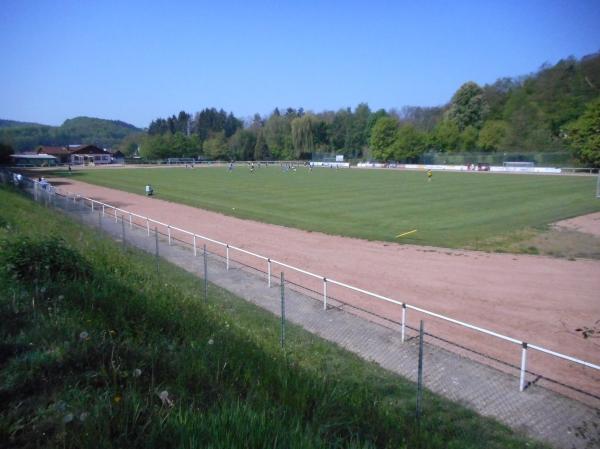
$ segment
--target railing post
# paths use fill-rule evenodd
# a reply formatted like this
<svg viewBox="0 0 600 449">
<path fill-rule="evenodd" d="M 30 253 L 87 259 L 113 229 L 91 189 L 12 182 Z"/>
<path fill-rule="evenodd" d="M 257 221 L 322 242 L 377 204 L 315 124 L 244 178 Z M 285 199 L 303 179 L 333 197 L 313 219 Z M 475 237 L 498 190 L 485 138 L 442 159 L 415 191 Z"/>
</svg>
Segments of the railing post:
<svg viewBox="0 0 600 449">
<path fill-rule="evenodd" d="M 155 227 L 155 257 L 157 274 L 161 273 L 160 272 L 159 264 L 159 240 L 157 227 Z"/>
<path fill-rule="evenodd" d="M 522 342 L 522 353 L 521 360 L 520 381 L 520 392 L 524 391 L 525 387 L 526 361 L 527 363 L 527 349 L 528 345 L 526 342 Z"/>
<path fill-rule="evenodd" d="M 281 347 L 283 348 L 285 344 L 285 285 L 284 274 L 285 273 L 281 272 L 280 283 L 281 305 Z"/>
<path fill-rule="evenodd" d="M 117 209 L 115 208 L 113 208 L 114 210 L 115 223 L 118 223 Z"/>
<path fill-rule="evenodd" d="M 230 245 L 226 244 L 226 270 L 229 271 L 230 264 L 229 251 L 229 246 Z"/>
<path fill-rule="evenodd" d="M 205 243 L 203 248 L 204 268 L 204 298 L 205 302 L 207 302 L 208 296 L 208 277 L 207 256 L 207 252 L 206 245 Z"/>
<path fill-rule="evenodd" d="M 406 305 L 404 302 L 402 305 L 402 313 L 401 332 L 401 342 L 404 342 L 405 340 L 405 333 L 406 313 Z"/>
<path fill-rule="evenodd" d="M 105 214 L 105 206 L 106 205 L 102 204 L 102 215 L 104 218 Z"/>
<path fill-rule="evenodd" d="M 168 234 L 168 243 L 170 247 L 171 245 L 171 229 L 170 225 L 167 226 Z"/>
<path fill-rule="evenodd" d="M 148 238 L 150 235 L 150 233 L 149 220 L 150 219 L 146 218 L 146 223 Z"/>
<path fill-rule="evenodd" d="M 197 255 L 197 247 L 196 240 L 196 236 L 194 233 L 193 238 L 193 251 L 195 258 Z"/>
<path fill-rule="evenodd" d="M 268 271 L 267 269 L 268 277 L 268 287 L 271 288 L 271 259 L 269 258 L 267 259 Z"/>
<path fill-rule="evenodd" d="M 121 218 L 122 230 L 122 242 L 124 248 L 126 245 L 125 227 L 124 217 L 122 214 Z"/>
<path fill-rule="evenodd" d="M 132 215 L 133 214 L 129 213 L 129 221 L 130 229 L 132 229 Z"/>
<path fill-rule="evenodd" d="M 90 200 L 91 204 L 91 210 L 93 214 L 94 211 L 94 201 L 92 200 Z"/>
<path fill-rule="evenodd" d="M 417 392 L 417 396 L 416 417 L 419 425 L 422 412 L 422 404 L 423 382 L 423 356 L 424 334 L 424 325 L 423 320 L 420 321 L 419 338 L 419 346 L 418 369 Z"/>
<path fill-rule="evenodd" d="M 323 278 L 323 309 L 326 310 L 327 308 L 327 280 L 324 276 Z"/>
</svg>

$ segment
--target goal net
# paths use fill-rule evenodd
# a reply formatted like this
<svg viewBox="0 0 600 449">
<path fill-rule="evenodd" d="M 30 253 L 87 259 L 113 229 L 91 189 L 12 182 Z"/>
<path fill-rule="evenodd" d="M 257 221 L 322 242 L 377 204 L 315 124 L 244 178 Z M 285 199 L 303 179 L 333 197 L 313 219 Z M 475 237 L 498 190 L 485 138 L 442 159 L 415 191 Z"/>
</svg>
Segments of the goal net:
<svg viewBox="0 0 600 449">
<path fill-rule="evenodd" d="M 503 166 L 506 167 L 534 167 L 535 163 L 534 162 L 516 161 L 506 161 L 508 162 L 503 162 Z"/>
<path fill-rule="evenodd" d="M 192 164 L 196 162 L 194 158 L 187 158 L 181 157 L 183 158 L 168 158 L 167 160 L 167 164 L 171 165 L 188 164 Z"/>
</svg>

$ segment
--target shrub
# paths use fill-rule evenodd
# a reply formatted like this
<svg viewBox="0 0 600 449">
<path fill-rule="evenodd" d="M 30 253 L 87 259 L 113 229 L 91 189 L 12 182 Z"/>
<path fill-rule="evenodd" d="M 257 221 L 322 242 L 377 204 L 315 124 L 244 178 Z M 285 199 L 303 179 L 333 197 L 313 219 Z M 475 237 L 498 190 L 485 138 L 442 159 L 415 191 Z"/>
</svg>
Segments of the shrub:
<svg viewBox="0 0 600 449">
<path fill-rule="evenodd" d="M 40 282 L 70 280 L 86 280 L 91 278 L 92 272 L 91 265 L 81 254 L 67 246 L 61 238 L 51 237 L 38 240 L 33 240 L 27 237 L 21 237 L 5 241 L 0 245 L 0 262 L 7 275 L 20 281 L 36 281 Z"/>
</svg>

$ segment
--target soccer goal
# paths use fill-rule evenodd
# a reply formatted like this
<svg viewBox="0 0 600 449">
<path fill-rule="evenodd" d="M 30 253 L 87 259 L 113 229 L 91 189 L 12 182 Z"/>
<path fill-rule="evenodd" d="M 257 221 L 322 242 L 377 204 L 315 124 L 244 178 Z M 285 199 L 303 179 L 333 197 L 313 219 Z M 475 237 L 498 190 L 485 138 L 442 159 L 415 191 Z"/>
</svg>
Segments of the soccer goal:
<svg viewBox="0 0 600 449">
<path fill-rule="evenodd" d="M 181 157 L 183 158 L 168 158 L 167 160 L 167 164 L 170 165 L 192 164 L 196 162 L 194 158 L 187 158 Z"/>
<path fill-rule="evenodd" d="M 516 168 L 514 167 L 523 168 L 531 168 L 535 167 L 535 163 L 533 162 L 519 161 L 505 161 L 507 162 L 503 162 L 503 166 L 506 167 L 511 167 Z"/>
</svg>

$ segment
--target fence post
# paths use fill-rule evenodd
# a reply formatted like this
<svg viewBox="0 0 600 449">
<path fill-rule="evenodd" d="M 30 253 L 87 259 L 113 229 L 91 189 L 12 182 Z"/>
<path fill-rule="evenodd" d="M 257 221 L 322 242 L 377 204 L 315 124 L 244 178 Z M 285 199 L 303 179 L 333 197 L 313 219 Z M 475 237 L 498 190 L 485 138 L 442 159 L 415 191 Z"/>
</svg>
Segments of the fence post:
<svg viewBox="0 0 600 449">
<path fill-rule="evenodd" d="M 271 264 L 271 260 L 269 257 L 267 260 L 268 270 L 267 269 L 268 278 L 268 288 L 271 288 L 271 271 L 272 267 Z"/>
<path fill-rule="evenodd" d="M 102 216 L 106 215 L 105 214 L 105 206 L 106 205 L 102 204 Z"/>
<path fill-rule="evenodd" d="M 423 355 L 424 333 L 424 325 L 423 320 L 420 321 L 419 338 L 419 347 L 418 370 L 417 395 L 416 418 L 419 423 L 422 411 L 422 404 L 423 382 Z"/>
<path fill-rule="evenodd" d="M 197 255 L 197 247 L 196 240 L 196 236 L 194 233 L 193 238 L 193 252 L 195 258 Z"/>
<path fill-rule="evenodd" d="M 123 217 L 123 215 L 121 215 L 121 228 L 122 238 L 123 246 L 125 246 L 125 220 Z"/>
<path fill-rule="evenodd" d="M 129 213 L 129 221 L 130 229 L 132 229 L 132 215 L 133 214 Z"/>
<path fill-rule="evenodd" d="M 405 333 L 406 313 L 406 305 L 404 302 L 402 305 L 402 313 L 401 332 L 401 342 L 404 342 L 405 340 Z"/>
<path fill-rule="evenodd" d="M 204 259 L 204 297 L 206 303 L 207 301 L 207 273 L 207 254 L 206 245 L 205 243 L 203 247 L 204 251 L 203 257 Z"/>
<path fill-rule="evenodd" d="M 323 309 L 326 310 L 327 306 L 327 280 L 324 276 L 323 278 Z"/>
<path fill-rule="evenodd" d="M 149 220 L 150 219 L 146 218 L 146 223 L 148 238 L 150 235 L 150 233 Z M 155 229 L 156 231 L 156 228 Z"/>
<path fill-rule="evenodd" d="M 157 227 L 155 227 L 155 254 L 156 266 L 157 274 L 159 274 L 159 241 Z"/>
<path fill-rule="evenodd" d="M 229 250 L 229 246 L 230 245 L 226 244 L 226 270 L 229 271 L 230 263 Z"/>
<path fill-rule="evenodd" d="M 522 355 L 521 360 L 520 381 L 520 392 L 524 391 L 525 387 L 525 380 L 527 356 L 527 349 L 528 345 L 526 342 L 522 342 Z"/>
<path fill-rule="evenodd" d="M 92 200 L 90 200 L 91 204 L 91 210 L 93 214 L 94 211 L 94 201 Z"/>
<path fill-rule="evenodd" d="M 114 211 L 115 223 L 118 223 L 117 209 L 114 207 L 113 206 Z"/>
<path fill-rule="evenodd" d="M 281 347 L 284 348 L 285 340 L 285 287 L 284 274 L 285 273 L 281 272 L 280 282 L 281 302 Z"/>
<path fill-rule="evenodd" d="M 167 226 L 168 234 L 168 243 L 170 247 L 171 245 L 171 229 L 170 225 Z"/>
</svg>

